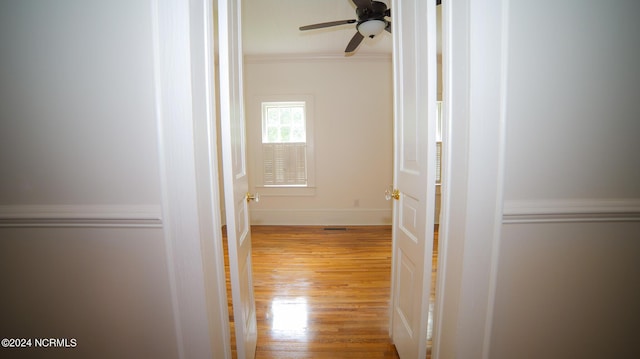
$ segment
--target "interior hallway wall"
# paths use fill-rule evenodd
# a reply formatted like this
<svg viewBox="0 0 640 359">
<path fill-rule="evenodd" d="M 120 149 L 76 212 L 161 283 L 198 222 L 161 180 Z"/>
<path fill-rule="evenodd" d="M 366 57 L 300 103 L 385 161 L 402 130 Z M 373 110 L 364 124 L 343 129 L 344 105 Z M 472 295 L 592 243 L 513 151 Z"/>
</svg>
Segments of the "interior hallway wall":
<svg viewBox="0 0 640 359">
<path fill-rule="evenodd" d="M 1 338 L 63 338 L 76 340 L 76 348 L 45 349 L 47 355 L 69 358 L 94 358 L 135 357 L 176 358 L 178 353 L 162 224 L 160 180 L 154 90 L 151 1 L 121 0 L 107 2 L 62 0 L 53 2 L 31 1 L 0 2 L 0 169 L 0 279 L 2 283 L 0 333 Z M 0 356 L 31 357 L 45 355 L 44 349 L 0 349 Z"/>
<path fill-rule="evenodd" d="M 640 3 L 632 1 L 599 2 L 574 0 L 555 3 L 553 7 L 532 1 L 511 1 L 508 8 L 509 30 L 507 50 L 508 58 L 506 108 L 506 161 L 504 191 L 504 212 L 490 358 L 630 358 L 640 355 L 635 342 L 640 335 L 637 322 L 640 317 L 640 290 L 636 280 L 640 275 L 640 112 L 637 105 L 640 79 L 640 29 L 636 16 L 640 11 Z"/>
</svg>

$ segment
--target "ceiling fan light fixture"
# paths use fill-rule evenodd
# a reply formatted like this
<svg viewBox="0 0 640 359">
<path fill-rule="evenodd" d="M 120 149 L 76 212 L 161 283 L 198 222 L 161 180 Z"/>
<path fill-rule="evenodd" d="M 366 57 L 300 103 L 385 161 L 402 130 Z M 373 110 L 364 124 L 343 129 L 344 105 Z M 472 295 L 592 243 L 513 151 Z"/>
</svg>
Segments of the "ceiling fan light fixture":
<svg viewBox="0 0 640 359">
<path fill-rule="evenodd" d="M 380 34 L 384 30 L 386 26 L 386 22 L 381 20 L 369 20 L 358 24 L 357 29 L 363 36 L 367 37 L 372 38 Z"/>
</svg>

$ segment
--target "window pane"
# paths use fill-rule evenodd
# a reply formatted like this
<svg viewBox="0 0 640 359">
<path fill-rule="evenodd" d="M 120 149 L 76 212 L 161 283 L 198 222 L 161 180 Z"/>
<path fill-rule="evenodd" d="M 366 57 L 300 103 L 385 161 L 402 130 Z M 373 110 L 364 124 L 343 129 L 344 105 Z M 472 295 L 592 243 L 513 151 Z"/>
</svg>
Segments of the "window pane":
<svg viewBox="0 0 640 359">
<path fill-rule="evenodd" d="M 436 114 L 436 140 L 438 141 L 442 141 L 442 101 L 437 101 Z"/>
<path fill-rule="evenodd" d="M 283 126 L 284 127 L 280 127 L 280 141 L 278 142 L 291 142 L 290 137 L 291 128 L 288 125 L 287 127 Z"/>
<path fill-rule="evenodd" d="M 294 127 L 293 129 L 292 138 L 292 142 L 305 142 L 305 136 L 304 129 L 299 127 Z"/>
<path fill-rule="evenodd" d="M 280 108 L 280 121 L 281 125 L 286 126 L 290 126 L 292 122 L 291 113 L 291 109 L 289 108 Z"/>
<path fill-rule="evenodd" d="M 278 112 L 276 108 L 267 108 L 267 114 L 268 122 L 266 122 L 270 125 L 275 125 L 279 123 L 279 117 Z"/>
<path fill-rule="evenodd" d="M 265 142 L 270 143 L 279 142 L 278 139 L 278 127 L 273 126 L 269 126 L 267 130 L 267 141 Z"/>
<path fill-rule="evenodd" d="M 281 143 L 306 142 L 306 133 L 305 104 L 302 102 L 263 102 L 262 143 Z"/>
</svg>

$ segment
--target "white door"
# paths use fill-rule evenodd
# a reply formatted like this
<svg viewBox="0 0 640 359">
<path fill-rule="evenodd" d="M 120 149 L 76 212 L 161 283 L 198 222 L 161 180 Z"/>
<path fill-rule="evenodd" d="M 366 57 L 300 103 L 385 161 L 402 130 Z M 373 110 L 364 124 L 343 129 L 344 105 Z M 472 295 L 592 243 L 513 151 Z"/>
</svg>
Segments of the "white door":
<svg viewBox="0 0 640 359">
<path fill-rule="evenodd" d="M 426 345 L 434 227 L 436 153 L 435 133 L 436 127 L 436 52 L 435 1 L 411 0 L 396 0 L 392 4 L 394 48 L 394 136 L 394 186 L 398 190 L 394 197 L 392 284 L 390 326 L 393 341 L 401 359 L 426 358 Z"/>
<path fill-rule="evenodd" d="M 248 180 L 246 156 L 246 146 L 242 70 L 241 23 L 240 0 L 218 0 L 219 34 L 220 101 L 224 188 L 225 207 L 229 253 L 229 259 L 236 341 L 238 359 L 252 359 L 255 355 L 257 339 L 257 325 L 252 278 L 251 237 L 248 204 Z"/>
</svg>

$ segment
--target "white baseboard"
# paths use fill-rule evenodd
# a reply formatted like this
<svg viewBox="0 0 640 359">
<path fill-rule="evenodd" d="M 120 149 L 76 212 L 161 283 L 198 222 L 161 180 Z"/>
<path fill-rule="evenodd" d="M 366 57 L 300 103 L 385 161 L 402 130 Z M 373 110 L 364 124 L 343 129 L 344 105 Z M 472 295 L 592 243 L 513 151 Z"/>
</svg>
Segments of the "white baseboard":
<svg viewBox="0 0 640 359">
<path fill-rule="evenodd" d="M 640 199 L 586 199 L 582 200 L 537 200 L 505 201 L 503 208 L 503 223 L 540 223 L 563 222 L 581 222 L 640 221 Z"/>
<path fill-rule="evenodd" d="M 0 227 L 162 227 L 162 222 L 161 206 L 157 205 L 5 205 L 0 207 Z"/>
<path fill-rule="evenodd" d="M 252 225 L 392 225 L 392 213 L 391 209 L 278 209 L 271 210 L 251 209 L 250 216 Z"/>
</svg>

